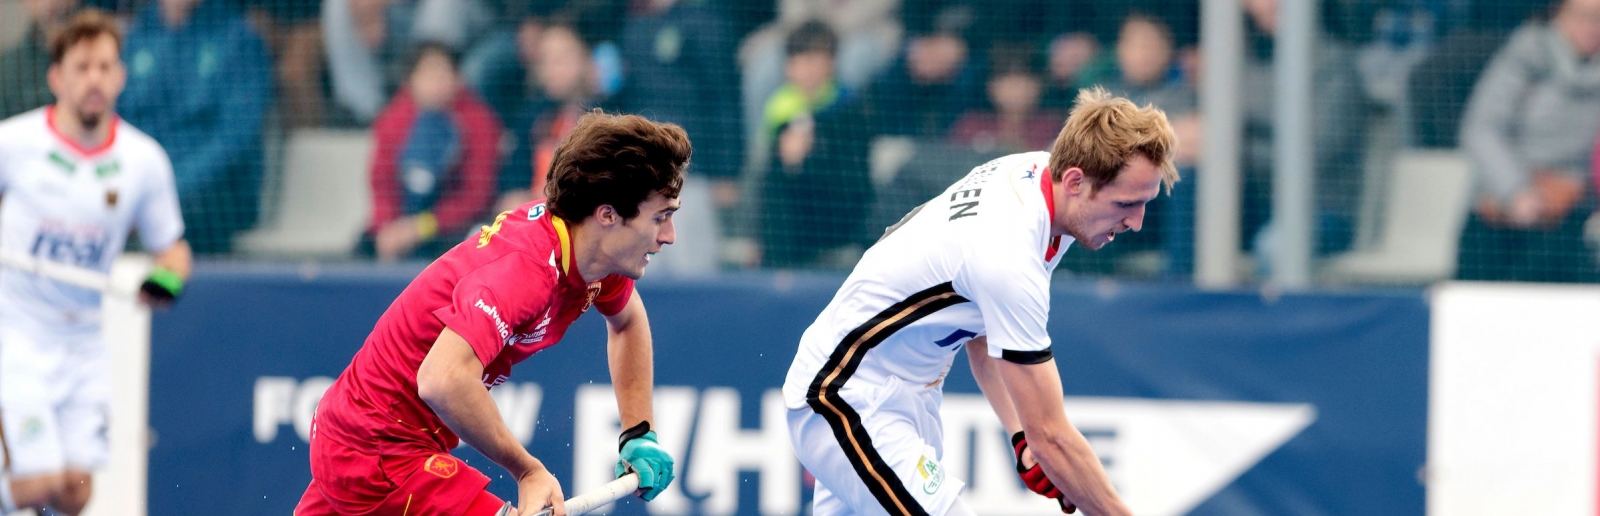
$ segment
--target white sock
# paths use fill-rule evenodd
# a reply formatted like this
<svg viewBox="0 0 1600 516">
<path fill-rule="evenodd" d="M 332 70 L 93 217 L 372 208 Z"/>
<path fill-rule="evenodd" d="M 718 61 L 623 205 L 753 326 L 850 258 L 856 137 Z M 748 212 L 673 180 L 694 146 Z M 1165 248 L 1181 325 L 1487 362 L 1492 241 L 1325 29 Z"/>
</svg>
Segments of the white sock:
<svg viewBox="0 0 1600 516">
<path fill-rule="evenodd" d="M 6 472 L 0 470 L 0 514 L 9 514 L 18 511 L 13 498 L 10 477 Z"/>
</svg>

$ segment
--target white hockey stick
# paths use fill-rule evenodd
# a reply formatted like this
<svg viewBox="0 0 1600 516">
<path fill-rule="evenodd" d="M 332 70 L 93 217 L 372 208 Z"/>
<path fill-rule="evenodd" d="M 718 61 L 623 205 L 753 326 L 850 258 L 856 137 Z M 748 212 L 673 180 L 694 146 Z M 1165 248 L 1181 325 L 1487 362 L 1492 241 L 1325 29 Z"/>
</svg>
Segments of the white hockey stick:
<svg viewBox="0 0 1600 516">
<path fill-rule="evenodd" d="M 610 482 L 597 490 L 585 493 L 566 500 L 564 504 L 569 516 L 578 516 L 583 515 L 597 508 L 610 504 L 635 492 L 640 487 L 637 473 L 629 473 Z M 540 516 L 551 516 L 554 508 L 547 508 L 537 514 Z M 509 503 L 500 511 L 502 516 L 509 515 L 512 508 Z"/>
<path fill-rule="evenodd" d="M 98 271 L 52 261 L 39 259 L 25 254 L 0 252 L 0 265 L 5 267 L 40 276 L 65 283 L 109 294 L 133 295 L 137 288 L 119 288 L 113 285 L 109 275 Z"/>
</svg>

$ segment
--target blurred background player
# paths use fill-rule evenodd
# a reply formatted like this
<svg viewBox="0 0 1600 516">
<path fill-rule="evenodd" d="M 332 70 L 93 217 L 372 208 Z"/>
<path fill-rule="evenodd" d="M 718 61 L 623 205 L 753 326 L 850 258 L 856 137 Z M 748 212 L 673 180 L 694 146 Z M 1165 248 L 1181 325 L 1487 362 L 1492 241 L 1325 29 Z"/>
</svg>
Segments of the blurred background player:
<svg viewBox="0 0 1600 516">
<path fill-rule="evenodd" d="M 623 426 L 616 475 L 637 470 L 644 500 L 655 498 L 673 479 L 673 459 L 658 445 L 652 422 L 653 350 L 645 309 L 633 286 L 655 253 L 675 239 L 673 219 L 691 147 L 684 129 L 634 116 L 614 116 L 596 112 L 582 116 L 566 142 L 554 152 L 546 202 L 527 204 L 506 213 L 426 268 L 385 312 L 364 345 L 318 405 L 310 446 L 312 481 L 294 513 L 301 516 L 341 514 L 495 515 L 504 503 L 485 489 L 490 479 L 449 454 L 463 440 L 517 478 L 519 514 L 530 515 L 552 505 L 557 516 L 565 514 L 561 486 L 548 469 L 521 446 L 506 425 L 487 390 L 508 380 L 511 366 L 560 341 L 569 325 L 593 305 L 607 318 L 609 365 Z"/>
<path fill-rule="evenodd" d="M 73 16 L 50 40 L 49 86 L 57 102 L 0 123 L 0 252 L 29 255 L 33 258 L 106 272 L 124 248 L 130 229 L 136 229 L 145 249 L 155 253 L 156 268 L 142 288 L 144 299 L 156 305 L 167 305 L 181 293 L 192 264 L 168 156 L 156 141 L 116 116 L 114 109 L 126 77 L 119 55 L 122 36 L 113 18 L 92 9 Z M 28 507 L 46 507 L 70 516 L 81 513 L 91 494 L 91 472 L 108 460 L 107 415 L 110 409 L 110 377 L 106 346 L 101 333 L 101 293 L 6 268 L 0 271 L 0 428 L 7 467 L 0 471 L 0 514 Z"/>
<path fill-rule="evenodd" d="M 1119 232 L 1141 229 L 1146 205 L 1179 178 L 1171 162 L 1176 140 L 1163 111 L 1141 107 L 1097 89 L 1084 91 L 1049 151 L 1014 154 L 983 164 L 935 198 L 910 212 L 869 249 L 827 308 L 806 331 L 783 388 L 792 443 L 801 462 L 817 479 L 811 514 L 975 515 L 958 497 L 965 484 L 944 474 L 940 412 L 943 380 L 963 344 L 980 387 L 1013 440 L 1019 474 L 1030 490 L 1055 499 L 1069 512 L 1077 505 L 1093 516 L 1132 514 L 1116 493 L 1093 449 L 1064 414 L 1062 385 L 1046 330 L 1051 273 L 1074 241 L 1094 251 L 1110 243 Z"/>
</svg>

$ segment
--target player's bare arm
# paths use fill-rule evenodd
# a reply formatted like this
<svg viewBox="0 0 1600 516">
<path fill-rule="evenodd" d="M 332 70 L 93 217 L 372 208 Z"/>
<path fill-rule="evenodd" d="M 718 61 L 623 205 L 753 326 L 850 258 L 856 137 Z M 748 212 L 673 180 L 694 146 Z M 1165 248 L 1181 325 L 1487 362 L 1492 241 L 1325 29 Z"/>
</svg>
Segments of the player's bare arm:
<svg viewBox="0 0 1600 516">
<path fill-rule="evenodd" d="M 1063 391 L 1055 361 L 1051 359 L 1038 364 L 1020 364 L 996 360 L 996 368 L 1008 394 L 1012 400 L 1034 458 L 1057 488 L 1065 495 L 1066 501 L 1083 509 L 1087 515 L 1127 515 L 1132 514 L 1117 495 L 1097 457 L 1082 434 L 1067 419 L 1063 405 Z"/>
<path fill-rule="evenodd" d="M 647 501 L 652 500 L 667 487 L 675 476 L 673 459 L 660 445 L 652 428 L 653 350 L 647 316 L 641 299 L 636 290 L 622 311 L 607 318 L 609 365 L 618 404 L 620 419 L 624 430 L 619 438 L 619 460 L 613 472 L 619 477 L 630 471 L 638 473 L 640 481 L 640 496 Z"/>
<path fill-rule="evenodd" d="M 154 258 L 154 267 L 140 289 L 140 298 L 144 303 L 159 308 L 171 305 L 182 292 L 187 281 L 192 273 L 193 261 L 192 249 L 186 240 L 179 239 L 166 249 L 156 254 Z"/>
<path fill-rule="evenodd" d="M 461 439 L 488 458 L 503 467 L 518 480 L 519 514 L 533 514 L 547 506 L 555 507 L 555 515 L 564 516 L 563 495 L 559 483 L 541 462 L 524 449 L 504 424 L 500 413 L 482 382 L 483 365 L 465 338 L 446 327 L 417 370 L 418 395 Z"/>
<path fill-rule="evenodd" d="M 629 428 L 644 422 L 653 421 L 652 392 L 653 388 L 653 347 L 646 312 L 639 294 L 635 291 L 622 311 L 607 318 L 609 368 L 617 400 L 622 428 Z"/>
<path fill-rule="evenodd" d="M 180 239 L 165 250 L 154 255 L 154 266 L 174 272 L 186 282 L 192 273 L 193 263 L 193 256 L 191 248 L 187 241 Z"/>
<path fill-rule="evenodd" d="M 998 360 L 988 356 L 987 336 L 978 336 L 968 341 L 966 351 L 974 377 L 984 395 L 1009 435 L 1022 431 L 1022 426 L 1014 404 L 999 375 Z"/>
</svg>

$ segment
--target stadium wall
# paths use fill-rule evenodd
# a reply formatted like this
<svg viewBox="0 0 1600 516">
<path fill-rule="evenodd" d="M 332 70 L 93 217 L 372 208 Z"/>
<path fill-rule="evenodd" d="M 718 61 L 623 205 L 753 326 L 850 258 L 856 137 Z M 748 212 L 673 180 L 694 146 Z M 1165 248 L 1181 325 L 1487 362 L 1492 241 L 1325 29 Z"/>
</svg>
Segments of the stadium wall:
<svg viewBox="0 0 1600 516">
<path fill-rule="evenodd" d="M 1186 288 L 1067 282 L 1055 288 L 1050 329 L 1068 397 L 1067 411 L 1105 460 L 1113 480 L 1139 515 L 1422 514 L 1427 390 L 1429 308 L 1421 291 L 1263 295 L 1258 292 L 1202 292 Z M 215 265 L 201 267 L 179 308 L 153 317 L 150 360 L 149 514 L 287 514 L 309 482 L 305 441 L 316 400 L 361 344 L 374 321 L 416 272 L 415 268 Z M 764 274 L 696 280 L 648 279 L 638 287 L 649 308 L 657 351 L 657 427 L 681 466 L 673 488 L 651 504 L 625 503 L 612 514 L 803 514 L 808 481 L 789 451 L 778 390 L 801 331 L 831 297 L 841 277 Z M 570 496 L 608 480 L 619 428 L 605 370 L 603 319 L 587 316 L 568 333 L 565 342 L 520 364 L 511 381 L 493 391 L 512 432 L 551 467 Z M 947 383 L 945 471 L 968 482 L 966 500 L 986 515 L 1054 513 L 1053 503 L 1026 493 L 1012 471 L 1008 442 L 960 359 Z M 516 485 L 480 456 L 465 447 L 457 453 L 493 478 L 492 491 L 513 498 Z"/>
</svg>

